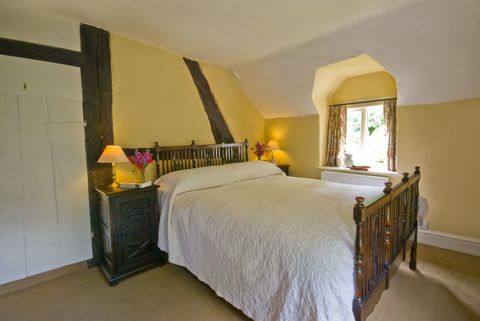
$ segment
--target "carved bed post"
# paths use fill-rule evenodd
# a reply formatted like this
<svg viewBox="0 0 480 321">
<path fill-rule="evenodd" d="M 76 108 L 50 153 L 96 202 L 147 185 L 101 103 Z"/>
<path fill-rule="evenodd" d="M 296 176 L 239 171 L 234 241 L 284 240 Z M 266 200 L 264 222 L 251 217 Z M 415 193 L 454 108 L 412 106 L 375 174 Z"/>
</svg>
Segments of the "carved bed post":
<svg viewBox="0 0 480 321">
<path fill-rule="evenodd" d="M 410 200 L 409 194 L 407 190 L 406 197 L 408 198 L 405 200 L 401 200 L 405 203 L 401 204 L 403 205 L 402 220 L 402 243 L 403 249 L 402 260 L 403 262 L 406 258 L 406 238 L 407 218 L 409 208 Z M 408 183 L 409 179 L 409 175 L 408 171 L 403 173 L 402 183 Z"/>
<path fill-rule="evenodd" d="M 391 228 L 392 212 L 391 208 L 392 206 L 391 201 L 386 204 L 385 210 L 386 209 L 385 215 L 384 242 L 384 258 L 383 265 L 388 268 L 390 263 L 391 245 L 392 240 L 391 239 Z M 383 191 L 387 195 L 391 193 L 392 189 L 392 182 L 386 182 L 385 187 Z M 388 287 L 388 277 L 387 279 L 387 289 Z"/>
<path fill-rule="evenodd" d="M 250 160 L 248 158 L 248 149 L 249 145 L 248 140 L 246 137 L 244 141 L 245 147 L 244 145 L 245 151 L 245 157 L 246 161 Z"/>
<path fill-rule="evenodd" d="M 419 188 L 418 181 L 415 183 L 413 199 L 411 201 L 413 202 L 413 206 L 414 214 L 413 216 L 415 220 L 414 223 L 414 240 L 411 248 L 409 268 L 412 270 L 416 269 L 417 244 L 418 230 L 418 210 L 419 192 Z M 416 175 L 420 175 L 420 168 L 419 166 L 415 166 L 415 170 L 414 174 Z"/>
<path fill-rule="evenodd" d="M 160 151 L 160 147 L 158 143 L 159 142 L 155 142 L 154 146 L 155 156 L 155 160 L 156 174 L 156 178 L 159 178 L 160 176 L 160 155 L 159 157 Z"/>
<path fill-rule="evenodd" d="M 353 310 L 356 320 L 361 320 L 362 309 L 361 308 L 364 292 L 363 294 L 364 282 L 364 244 L 363 235 L 364 237 L 363 226 L 365 206 L 364 204 L 365 198 L 358 195 L 355 199 L 357 203 L 354 208 L 354 213 L 353 217 L 355 221 L 356 227 L 355 242 L 354 265 L 354 272 L 355 296 L 353 302 Z"/>
<path fill-rule="evenodd" d="M 192 140 L 191 142 L 192 154 L 192 168 L 196 168 L 197 151 L 197 147 L 195 141 L 196 140 Z"/>
</svg>

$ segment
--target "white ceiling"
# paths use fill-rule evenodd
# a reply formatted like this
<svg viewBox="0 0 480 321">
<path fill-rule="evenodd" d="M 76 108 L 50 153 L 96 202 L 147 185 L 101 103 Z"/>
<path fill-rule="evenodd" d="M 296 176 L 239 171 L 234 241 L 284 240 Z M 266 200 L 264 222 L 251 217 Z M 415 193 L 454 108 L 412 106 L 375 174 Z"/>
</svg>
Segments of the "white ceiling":
<svg viewBox="0 0 480 321">
<path fill-rule="evenodd" d="M 318 68 L 363 54 L 369 55 L 395 77 L 397 84 L 398 101 L 400 105 L 429 104 L 471 98 L 480 97 L 480 0 L 433 0 L 398 9 L 357 24 L 317 38 L 307 43 L 251 63 L 237 65 L 232 67 L 240 77 L 240 84 L 251 100 L 266 118 L 299 116 L 318 113 L 312 101 L 315 74 Z"/>
<path fill-rule="evenodd" d="M 80 0 L 73 1 L 58 0 L 0 0 L 4 2 L 33 9 L 36 8 L 64 16 L 99 27 L 200 60 L 223 65 L 237 64 L 255 60 L 280 51 L 285 50 L 336 30 L 418 0 L 338 0 L 334 1 L 320 0 L 163 0 Z"/>
<path fill-rule="evenodd" d="M 312 102 L 313 83 L 316 70 L 323 66 L 366 53 L 380 63 L 397 79 L 400 102 L 406 104 L 435 102 L 480 96 L 480 34 L 480 0 L 474 0 L 300 0 L 201 0 L 71 0 L 0 0 L 16 6 L 45 11 L 93 25 L 196 59 L 231 67 L 239 76 L 239 84 L 260 111 L 266 118 L 312 114 L 317 112 Z"/>
</svg>

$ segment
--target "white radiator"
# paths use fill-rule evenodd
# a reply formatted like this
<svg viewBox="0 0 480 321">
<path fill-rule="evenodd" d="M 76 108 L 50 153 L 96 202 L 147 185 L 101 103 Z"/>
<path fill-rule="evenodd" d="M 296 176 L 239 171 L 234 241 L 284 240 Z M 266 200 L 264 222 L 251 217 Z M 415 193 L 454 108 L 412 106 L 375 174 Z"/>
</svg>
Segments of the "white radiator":
<svg viewBox="0 0 480 321">
<path fill-rule="evenodd" d="M 345 173 L 341 172 L 327 171 L 323 171 L 321 174 L 321 179 L 327 181 L 353 185 L 376 186 L 384 186 L 384 183 L 390 179 L 388 177 L 378 176 L 365 175 Z"/>
</svg>

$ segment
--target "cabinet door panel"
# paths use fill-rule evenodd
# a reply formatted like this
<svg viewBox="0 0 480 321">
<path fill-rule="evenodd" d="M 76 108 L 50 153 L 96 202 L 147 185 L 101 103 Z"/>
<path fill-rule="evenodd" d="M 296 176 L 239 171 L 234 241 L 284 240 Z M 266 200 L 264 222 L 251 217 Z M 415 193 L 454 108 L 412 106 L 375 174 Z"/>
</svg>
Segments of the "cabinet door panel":
<svg viewBox="0 0 480 321">
<path fill-rule="evenodd" d="M 20 123 L 21 154 L 24 218 L 25 242 L 27 276 L 37 274 L 60 266 L 60 248 L 58 234 L 57 215 L 50 143 L 48 138 L 46 102 L 44 98 L 29 96 L 18 96 L 18 103 Z"/>
<path fill-rule="evenodd" d="M 13 95 L 0 94 L 0 176 L 2 179 L 2 184 L 0 184 L 0 284 L 12 281 L 26 276 L 25 266 L 24 238 L 20 163 L 20 151 L 18 125 L 17 104 L 17 97 Z"/>
<path fill-rule="evenodd" d="M 143 261 L 151 258 L 154 249 L 156 245 L 152 231 L 152 217 L 155 210 L 154 205 L 155 201 L 152 196 L 152 192 L 141 195 L 133 195 L 129 197 L 125 197 L 119 202 L 114 201 L 115 205 L 114 215 L 116 216 L 115 223 L 117 237 L 116 244 L 118 248 L 117 253 L 117 266 L 119 271 L 128 269 L 136 265 L 141 265 Z"/>
</svg>

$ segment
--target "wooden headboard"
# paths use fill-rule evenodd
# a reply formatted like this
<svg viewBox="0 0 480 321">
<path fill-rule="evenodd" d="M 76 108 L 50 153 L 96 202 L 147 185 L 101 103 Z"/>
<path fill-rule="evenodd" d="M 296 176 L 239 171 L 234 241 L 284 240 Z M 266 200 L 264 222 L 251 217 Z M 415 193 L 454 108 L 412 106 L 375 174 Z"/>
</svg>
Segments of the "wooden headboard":
<svg viewBox="0 0 480 321">
<path fill-rule="evenodd" d="M 187 169 L 209 166 L 221 165 L 231 163 L 244 162 L 248 161 L 248 141 L 246 138 L 243 143 L 227 143 L 219 144 L 197 145 L 193 139 L 191 145 L 175 146 L 160 146 L 156 141 L 153 148 L 124 148 L 125 153 L 129 156 L 134 154 L 135 151 L 141 151 L 150 150 L 154 155 L 156 170 L 156 178 L 173 171 Z"/>
</svg>

